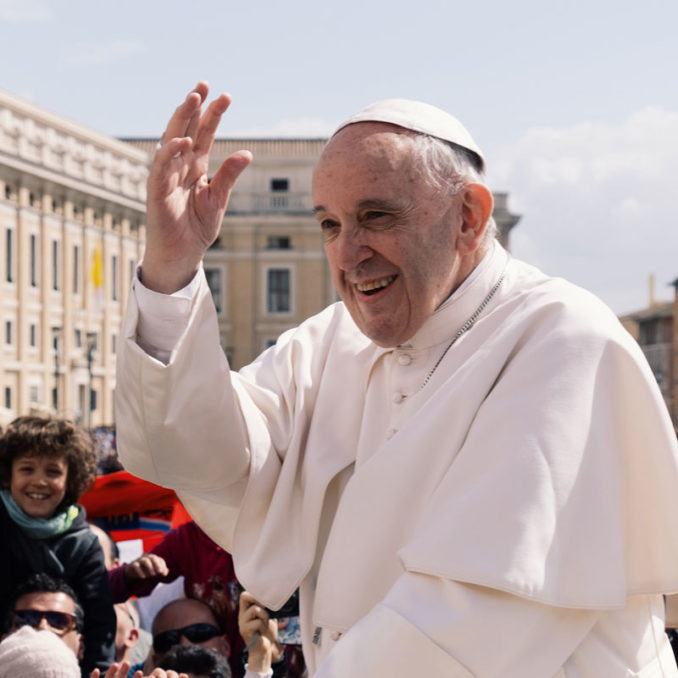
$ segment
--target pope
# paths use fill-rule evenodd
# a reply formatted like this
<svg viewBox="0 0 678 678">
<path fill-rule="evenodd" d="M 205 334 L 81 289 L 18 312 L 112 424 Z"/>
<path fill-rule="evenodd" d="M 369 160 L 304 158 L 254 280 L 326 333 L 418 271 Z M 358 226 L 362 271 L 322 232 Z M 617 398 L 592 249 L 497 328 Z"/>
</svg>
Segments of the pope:
<svg viewBox="0 0 678 678">
<path fill-rule="evenodd" d="M 318 678 L 521 677 L 678 676 L 664 629 L 663 594 L 678 591 L 678 451 L 674 432 L 651 372 L 638 347 L 607 307 L 586 291 L 512 258 L 497 242 L 483 153 L 464 126 L 446 112 L 424 103 L 395 99 L 374 103 L 341 124 L 324 149 L 313 175 L 313 205 L 339 302 L 282 335 L 274 346 L 237 373 L 230 370 L 218 339 L 217 317 L 200 262 L 219 231 L 232 186 L 252 159 L 247 150 L 230 155 L 209 179 L 208 159 L 218 124 L 231 99 L 223 93 L 206 106 L 208 86 L 200 82 L 173 113 L 152 163 L 148 186 L 147 249 L 133 285 L 118 363 L 116 408 L 120 454 L 130 472 L 175 490 L 198 523 L 233 556 L 238 577 L 257 601 L 278 609 L 298 587 L 303 646 L 310 673 Z"/>
</svg>

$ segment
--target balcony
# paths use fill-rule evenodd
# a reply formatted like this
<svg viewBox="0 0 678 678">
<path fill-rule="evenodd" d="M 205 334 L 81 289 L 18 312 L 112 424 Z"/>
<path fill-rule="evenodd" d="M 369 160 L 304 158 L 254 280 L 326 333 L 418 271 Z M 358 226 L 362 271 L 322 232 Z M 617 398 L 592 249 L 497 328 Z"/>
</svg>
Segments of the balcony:
<svg viewBox="0 0 678 678">
<path fill-rule="evenodd" d="M 230 198 L 227 215 L 246 214 L 308 214 L 312 211 L 311 197 L 310 193 L 275 192 L 257 193 L 234 192 Z"/>
</svg>

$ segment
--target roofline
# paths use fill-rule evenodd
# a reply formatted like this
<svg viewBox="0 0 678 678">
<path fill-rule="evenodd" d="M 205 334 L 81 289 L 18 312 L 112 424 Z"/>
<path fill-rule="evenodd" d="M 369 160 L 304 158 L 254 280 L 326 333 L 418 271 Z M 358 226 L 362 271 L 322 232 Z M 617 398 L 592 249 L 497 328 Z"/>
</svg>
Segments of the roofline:
<svg viewBox="0 0 678 678">
<path fill-rule="evenodd" d="M 0 90 L 0 107 L 5 107 L 27 116 L 47 126 L 62 132 L 87 141 L 126 157 L 141 164 L 147 164 L 149 159 L 146 152 L 128 145 L 115 137 L 94 130 L 82 124 L 50 112 L 39 106 L 9 93 L 4 90 Z"/>
</svg>

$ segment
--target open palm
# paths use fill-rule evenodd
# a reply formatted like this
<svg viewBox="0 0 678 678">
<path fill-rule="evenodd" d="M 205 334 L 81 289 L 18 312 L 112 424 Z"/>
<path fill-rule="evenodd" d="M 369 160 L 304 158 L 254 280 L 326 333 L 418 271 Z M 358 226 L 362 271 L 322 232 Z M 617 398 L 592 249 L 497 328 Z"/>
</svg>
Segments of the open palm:
<svg viewBox="0 0 678 678">
<path fill-rule="evenodd" d="M 230 97 L 223 93 L 213 100 L 203 113 L 202 106 L 208 94 L 208 85 L 201 81 L 175 111 L 168 124 L 152 163 L 148 181 L 146 251 L 142 268 L 144 285 L 161 292 L 172 292 L 186 284 L 195 273 L 205 252 L 217 237 L 231 190 L 238 176 L 252 159 L 249 151 L 240 151 L 228 157 L 209 181 L 207 173 L 210 153 L 221 117 L 230 104 Z"/>
</svg>

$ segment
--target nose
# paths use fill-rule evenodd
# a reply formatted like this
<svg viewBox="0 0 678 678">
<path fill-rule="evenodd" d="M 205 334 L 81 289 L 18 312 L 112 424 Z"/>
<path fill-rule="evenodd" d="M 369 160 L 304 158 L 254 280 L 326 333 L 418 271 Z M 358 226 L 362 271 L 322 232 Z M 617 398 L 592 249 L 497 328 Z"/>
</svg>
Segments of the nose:
<svg viewBox="0 0 678 678">
<path fill-rule="evenodd" d="M 39 621 L 38 628 L 40 630 L 49 630 L 50 628 L 48 624 L 47 620 L 45 616 L 42 616 Z"/>
<path fill-rule="evenodd" d="M 359 228 L 353 229 L 346 228 L 341 231 L 334 240 L 328 244 L 336 264 L 342 271 L 349 272 L 357 269 L 363 263 L 368 260 L 374 255 L 374 251 L 366 244 L 364 235 Z"/>
<path fill-rule="evenodd" d="M 179 641 L 179 645 L 184 646 L 190 646 L 194 645 L 186 636 L 182 635 L 181 634 Z"/>
</svg>

